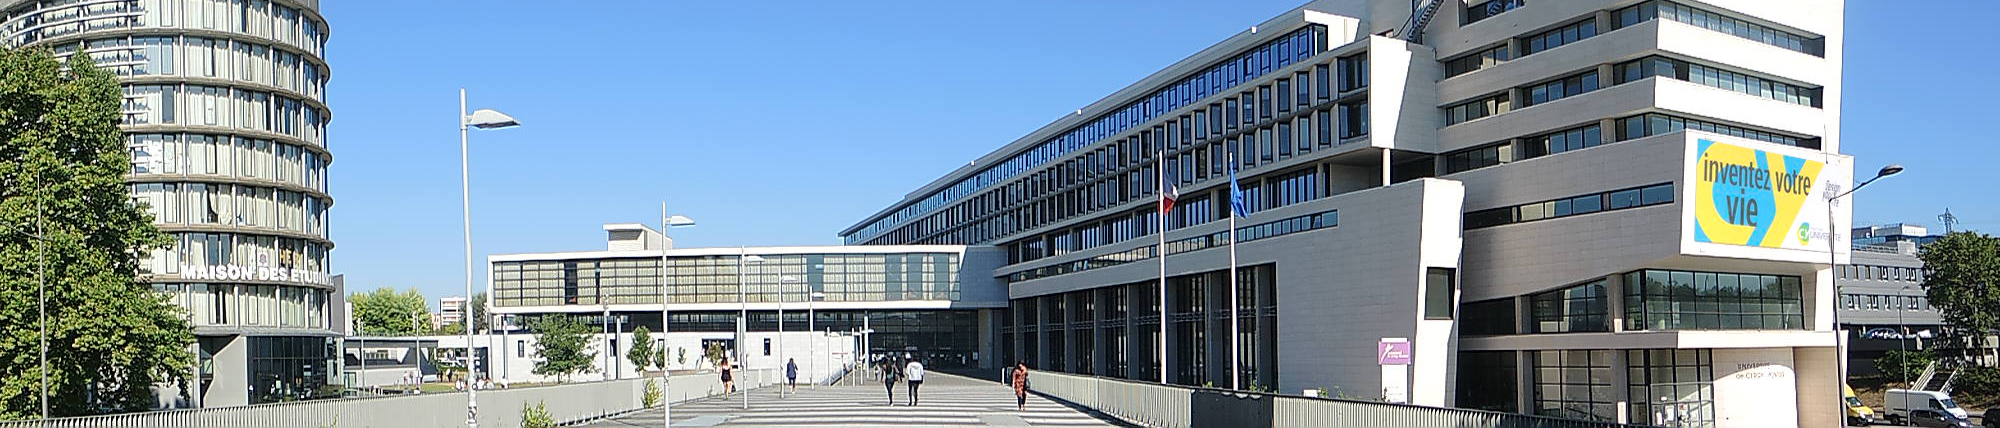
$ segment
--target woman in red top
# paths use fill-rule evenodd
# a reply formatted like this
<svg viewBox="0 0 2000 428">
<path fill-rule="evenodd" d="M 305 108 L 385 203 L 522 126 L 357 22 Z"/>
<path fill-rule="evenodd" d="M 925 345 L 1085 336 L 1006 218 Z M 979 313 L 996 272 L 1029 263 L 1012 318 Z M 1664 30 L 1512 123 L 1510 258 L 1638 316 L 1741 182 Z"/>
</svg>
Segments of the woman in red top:
<svg viewBox="0 0 2000 428">
<path fill-rule="evenodd" d="M 1011 382 L 1017 397 L 1017 411 L 1025 411 L 1025 405 L 1027 390 L 1028 369 L 1023 362 L 1017 362 L 1017 366 L 1013 370 Z"/>
</svg>

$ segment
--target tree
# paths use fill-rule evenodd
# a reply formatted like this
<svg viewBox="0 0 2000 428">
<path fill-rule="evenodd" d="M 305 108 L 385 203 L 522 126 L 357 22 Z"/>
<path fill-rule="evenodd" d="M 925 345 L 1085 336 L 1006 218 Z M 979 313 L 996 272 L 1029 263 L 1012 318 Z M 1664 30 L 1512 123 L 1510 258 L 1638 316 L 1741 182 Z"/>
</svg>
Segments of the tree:
<svg viewBox="0 0 2000 428">
<path fill-rule="evenodd" d="M 1918 256 L 1924 263 L 1925 275 L 1924 284 L 1929 302 L 1941 312 L 1946 322 L 1975 337 L 1981 337 L 2000 328 L 2000 237 L 1970 232 L 1955 232 L 1921 248 Z M 1984 340 L 1975 340 L 1975 346 L 1981 346 Z"/>
<path fill-rule="evenodd" d="M 362 331 L 371 334 L 423 334 L 432 332 L 432 324 L 427 317 L 429 313 L 427 300 L 417 289 L 413 288 L 400 292 L 384 287 L 365 293 L 352 293 L 348 302 L 353 306 L 354 318 L 361 323 Z"/>
<path fill-rule="evenodd" d="M 474 331 L 481 333 L 491 332 L 494 327 L 492 320 L 493 315 L 487 312 L 487 304 L 488 298 L 487 293 L 482 291 L 474 295 L 464 313 L 468 313 L 472 314 L 474 323 Z"/>
<path fill-rule="evenodd" d="M 643 326 L 636 328 L 633 334 L 632 342 L 627 351 L 627 357 L 641 372 L 650 365 L 657 363 L 664 366 L 665 361 L 654 347 L 649 329 Z"/>
<path fill-rule="evenodd" d="M 41 308 L 46 308 L 49 405 L 52 416 L 146 410 L 155 404 L 152 387 L 171 384 L 185 393 L 195 358 L 189 350 L 195 339 L 184 311 L 139 280 L 141 255 L 172 245 L 171 236 L 156 229 L 148 207 L 134 202 L 123 175 L 133 169 L 120 128 L 122 93 L 112 74 L 93 66 L 86 55 L 71 55 L 66 64 L 42 49 L 0 49 L 0 326 L 0 393 L 0 420 L 39 416 L 41 395 Z"/>
<path fill-rule="evenodd" d="M 531 329 L 538 339 L 535 348 L 537 360 L 531 373 L 539 375 L 553 375 L 565 383 L 570 375 L 590 372 L 597 354 L 590 349 L 589 328 L 576 318 L 563 315 L 543 316 L 535 321 Z"/>
</svg>

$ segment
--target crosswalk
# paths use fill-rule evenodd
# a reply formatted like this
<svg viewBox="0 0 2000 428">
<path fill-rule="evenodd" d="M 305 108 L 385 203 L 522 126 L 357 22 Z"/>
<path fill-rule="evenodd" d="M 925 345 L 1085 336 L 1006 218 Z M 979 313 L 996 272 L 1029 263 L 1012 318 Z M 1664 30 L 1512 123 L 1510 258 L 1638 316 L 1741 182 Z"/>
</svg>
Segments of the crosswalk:
<svg viewBox="0 0 2000 428">
<path fill-rule="evenodd" d="M 776 388 L 764 388 L 750 392 L 750 409 L 744 410 L 741 396 L 713 397 L 675 405 L 673 409 L 674 427 L 1070 427 L 1103 427 L 1130 426 L 1114 420 L 1030 394 L 1026 411 L 1017 410 L 1012 389 L 997 383 L 933 372 L 927 375 L 916 406 L 909 405 L 908 387 L 900 383 L 895 386 L 893 405 L 882 385 L 800 387 L 797 394 L 779 398 Z M 660 427 L 660 411 L 652 410 L 594 423 L 585 426 L 603 428 Z"/>
</svg>

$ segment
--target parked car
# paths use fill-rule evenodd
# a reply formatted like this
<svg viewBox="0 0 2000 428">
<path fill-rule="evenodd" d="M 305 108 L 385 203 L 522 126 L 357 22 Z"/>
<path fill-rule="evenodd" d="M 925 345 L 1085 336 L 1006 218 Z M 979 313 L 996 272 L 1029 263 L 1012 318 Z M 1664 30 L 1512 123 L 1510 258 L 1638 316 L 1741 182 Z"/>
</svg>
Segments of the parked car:
<svg viewBox="0 0 2000 428">
<path fill-rule="evenodd" d="M 1975 428 L 1969 419 L 1945 412 L 1927 409 L 1919 409 L 1909 412 L 1908 420 L 1913 426 L 1924 427 L 1953 428 Z"/>
<path fill-rule="evenodd" d="M 1892 423 L 1904 426 L 1915 419 L 1910 415 L 1916 410 L 1929 410 L 1959 419 L 1969 419 L 1969 414 L 1957 405 L 1949 395 L 1943 392 L 1893 389 L 1885 391 L 1883 416 Z"/>
<path fill-rule="evenodd" d="M 1984 428 L 2000 428 L 2000 407 L 1986 409 L 1981 418 Z"/>
</svg>

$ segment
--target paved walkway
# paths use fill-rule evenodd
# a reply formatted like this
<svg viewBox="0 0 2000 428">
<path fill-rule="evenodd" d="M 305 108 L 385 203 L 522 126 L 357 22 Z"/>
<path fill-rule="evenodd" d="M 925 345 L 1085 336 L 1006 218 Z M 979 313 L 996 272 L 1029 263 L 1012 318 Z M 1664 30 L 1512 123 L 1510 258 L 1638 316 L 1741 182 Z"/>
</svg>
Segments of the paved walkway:
<svg viewBox="0 0 2000 428">
<path fill-rule="evenodd" d="M 934 372 L 927 374 L 918 405 L 908 406 L 907 386 L 897 384 L 894 405 L 889 404 L 880 381 L 862 386 L 822 386 L 813 390 L 801 385 L 797 394 L 779 398 L 774 387 L 751 391 L 750 410 L 743 409 L 741 395 L 726 398 L 714 397 L 678 404 L 673 407 L 673 427 L 741 427 L 764 426 L 801 427 L 887 426 L 897 427 L 1116 427 L 1128 425 L 1031 394 L 1026 412 L 1016 411 L 1012 389 L 997 383 Z M 660 411 L 650 410 L 584 426 L 604 428 L 661 427 Z"/>
</svg>

